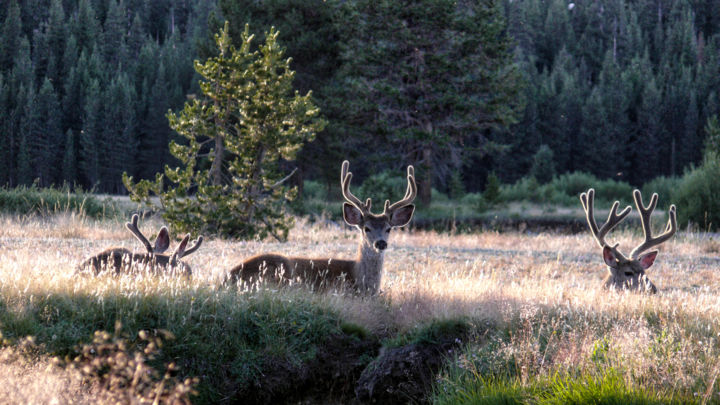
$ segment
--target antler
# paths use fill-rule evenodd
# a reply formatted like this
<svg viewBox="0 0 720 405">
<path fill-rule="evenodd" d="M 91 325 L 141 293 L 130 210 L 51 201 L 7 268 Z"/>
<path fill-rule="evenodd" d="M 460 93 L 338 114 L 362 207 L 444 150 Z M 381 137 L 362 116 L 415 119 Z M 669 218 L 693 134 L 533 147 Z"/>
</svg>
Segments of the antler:
<svg viewBox="0 0 720 405">
<path fill-rule="evenodd" d="M 643 205 L 641 193 L 637 188 L 633 193 L 634 200 L 640 215 L 642 225 L 644 234 L 644 241 L 632 251 L 630 255 L 631 259 L 635 259 L 639 254 L 648 249 L 664 242 L 674 235 L 677 230 L 676 209 L 675 205 L 671 205 L 669 211 L 669 219 L 665 231 L 660 235 L 654 238 L 652 236 L 652 231 L 650 223 L 650 218 L 652 213 L 656 207 L 658 199 L 658 193 L 653 193 L 648 207 Z"/>
<path fill-rule="evenodd" d="M 389 215 L 392 211 L 396 209 L 410 204 L 415 198 L 417 194 L 417 188 L 415 178 L 414 168 L 411 164 L 407 168 L 407 176 L 408 184 L 405 196 L 400 200 L 391 205 L 389 200 L 385 201 L 383 214 Z"/>
<path fill-rule="evenodd" d="M 349 169 L 349 161 L 346 160 L 342 162 L 341 177 L 342 194 L 346 201 L 353 205 L 357 208 L 365 215 L 370 214 L 371 200 L 369 197 L 364 204 L 361 201 L 361 200 L 352 194 L 349 189 L 352 176 L 352 173 L 348 171 Z"/>
<path fill-rule="evenodd" d="M 619 201 L 615 201 L 611 209 L 607 220 L 599 230 L 594 217 L 594 195 L 595 191 L 591 188 L 587 192 L 580 195 L 580 199 L 586 214 L 586 218 L 591 231 L 596 240 L 601 247 L 608 246 L 617 254 L 622 257 L 624 257 L 617 249 L 618 243 L 611 247 L 606 243 L 605 238 L 608 232 L 620 223 L 631 212 L 631 207 L 627 206 L 620 214 L 616 213 L 619 206 Z"/>
<path fill-rule="evenodd" d="M 185 250 L 181 257 L 184 257 L 193 253 L 199 248 L 202 243 L 204 239 L 203 236 L 199 236 L 193 243 L 193 245 L 189 248 Z"/>
<path fill-rule="evenodd" d="M 138 227 L 138 222 L 139 216 L 136 214 L 134 214 L 131 219 L 131 222 L 127 222 L 126 225 L 127 229 L 131 231 L 135 236 L 146 248 L 149 253 L 153 253 L 153 247 L 144 235 L 140 231 Z"/>
</svg>

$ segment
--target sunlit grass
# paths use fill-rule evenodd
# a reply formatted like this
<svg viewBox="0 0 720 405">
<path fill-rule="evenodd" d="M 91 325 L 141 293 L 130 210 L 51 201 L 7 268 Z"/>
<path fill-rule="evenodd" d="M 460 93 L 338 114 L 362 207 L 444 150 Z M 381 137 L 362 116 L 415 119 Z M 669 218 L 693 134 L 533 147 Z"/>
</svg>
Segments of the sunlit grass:
<svg viewBox="0 0 720 405">
<path fill-rule="evenodd" d="M 263 372 L 253 367 L 268 353 L 280 354 L 300 363 L 313 356 L 312 347 L 326 335 L 341 331 L 345 322 L 388 342 L 436 320 L 466 319 L 474 330 L 463 357 L 454 358 L 453 365 L 471 362 L 481 375 L 505 378 L 497 384 L 511 384 L 525 393 L 539 381 L 557 375 L 592 375 L 599 366 L 615 369 L 618 381 L 627 387 L 654 388 L 666 398 L 693 398 L 710 403 L 720 402 L 718 382 L 720 351 L 720 264 L 716 240 L 704 234 L 681 233 L 660 248 L 662 252 L 648 274 L 661 291 L 655 296 L 601 290 L 605 270 L 598 247 L 588 234 L 570 235 L 502 233 L 450 235 L 419 231 L 399 231 L 390 237 L 380 297 L 365 297 L 333 292 L 318 295 L 297 288 L 253 294 L 218 288 L 224 272 L 248 256 L 269 251 L 301 256 L 352 258 L 357 250 L 357 232 L 324 220 L 314 224 L 301 220 L 287 243 L 207 240 L 198 251 L 184 259 L 193 269 L 193 278 L 155 277 L 86 277 L 74 275 L 76 266 L 83 258 L 114 245 L 141 252 L 141 247 L 124 228 L 123 221 L 102 221 L 63 215 L 41 219 L 6 217 L 0 218 L 0 329 L 11 344 L 26 335 L 34 335 L 50 354 L 62 354 L 80 342 L 87 342 L 95 329 L 110 330 L 117 319 L 130 331 L 152 328 L 172 329 L 178 340 L 168 347 L 167 355 L 180 357 L 191 351 L 210 352 L 215 348 L 237 348 L 237 342 L 202 342 L 203 336 L 242 336 L 253 344 L 247 345 L 244 357 L 229 352 L 203 360 L 231 363 L 251 380 Z M 610 236 L 629 251 L 642 237 L 629 231 L 616 231 Z M 159 228 L 160 221 L 141 221 L 141 229 L 148 235 Z M 262 319 L 251 319 L 245 311 L 256 311 Z M 264 335 L 280 335 L 281 339 L 263 339 Z M 278 329 L 265 329 L 275 322 Z M 243 331 L 254 330 L 252 337 Z"/>
</svg>

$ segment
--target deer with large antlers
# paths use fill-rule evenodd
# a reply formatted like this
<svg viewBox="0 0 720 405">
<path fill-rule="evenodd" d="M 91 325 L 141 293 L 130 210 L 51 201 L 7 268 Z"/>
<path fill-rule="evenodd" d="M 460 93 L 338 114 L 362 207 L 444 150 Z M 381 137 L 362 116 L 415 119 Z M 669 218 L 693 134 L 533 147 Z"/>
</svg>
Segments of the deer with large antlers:
<svg viewBox="0 0 720 405">
<path fill-rule="evenodd" d="M 203 242 L 203 236 L 199 236 L 193 243 L 191 247 L 187 248 L 190 237 L 190 233 L 186 235 L 170 256 L 163 254 L 170 246 L 170 238 L 168 230 L 164 225 L 159 231 L 153 246 L 138 228 L 138 217 L 136 213 L 126 225 L 127 229 L 146 247 L 146 253 L 134 253 L 125 248 L 109 248 L 100 253 L 90 257 L 80 264 L 79 270 L 91 269 L 95 275 L 106 269 L 112 269 L 116 275 L 124 271 L 135 272 L 145 271 L 155 274 L 168 272 L 188 276 L 192 275 L 190 266 L 185 263 L 180 259 L 196 251 Z"/>
<path fill-rule="evenodd" d="M 331 258 L 314 258 L 288 257 L 277 254 L 263 254 L 252 257 L 230 270 L 226 280 L 227 284 L 235 284 L 241 281 L 251 287 L 264 278 L 274 282 L 286 282 L 299 281 L 317 288 L 325 288 L 343 284 L 362 292 L 373 294 L 378 292 L 381 281 L 384 253 L 388 245 L 388 236 L 393 228 L 406 226 L 413 216 L 415 207 L 412 203 L 417 194 L 414 170 L 413 166 L 407 167 L 407 189 L 404 198 L 392 204 L 386 199 L 382 214 L 372 214 L 371 209 L 371 198 L 363 202 L 349 191 L 352 174 L 349 170 L 349 161 L 343 161 L 341 171 L 341 183 L 343 196 L 346 200 L 343 205 L 343 217 L 346 223 L 357 228 L 361 233 L 357 260 L 346 260 Z"/>
<path fill-rule="evenodd" d="M 622 254 L 618 249 L 618 242 L 613 246 L 606 243 L 605 236 L 625 218 L 631 212 L 631 207 L 627 206 L 623 211 L 618 214 L 619 201 L 614 202 L 606 221 L 599 229 L 594 217 L 594 191 L 592 188 L 579 196 L 584 209 L 589 227 L 595 239 L 603 250 L 603 258 L 608 267 L 609 275 L 605 278 L 604 287 L 609 288 L 625 289 L 654 293 L 658 291 L 655 285 L 648 278 L 644 272 L 654 263 L 658 253 L 657 249 L 643 254 L 650 248 L 661 244 L 671 238 L 677 232 L 676 208 L 674 204 L 670 206 L 668 223 L 664 232 L 653 238 L 650 222 L 650 217 L 658 202 L 658 194 L 654 193 L 647 207 L 643 203 L 640 190 L 634 190 L 633 195 L 636 206 L 639 212 L 645 240 L 631 251 L 629 258 Z"/>
</svg>

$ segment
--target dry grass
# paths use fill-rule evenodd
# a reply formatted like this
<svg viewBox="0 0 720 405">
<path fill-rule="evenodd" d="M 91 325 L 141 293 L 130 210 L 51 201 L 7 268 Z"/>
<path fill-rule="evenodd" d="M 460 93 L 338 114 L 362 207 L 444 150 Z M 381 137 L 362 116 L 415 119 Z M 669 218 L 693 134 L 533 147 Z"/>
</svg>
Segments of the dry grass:
<svg viewBox="0 0 720 405">
<path fill-rule="evenodd" d="M 599 355 L 606 366 L 617 366 L 629 380 L 659 385 L 683 393 L 697 393 L 698 397 L 717 402 L 720 349 L 720 278 L 717 241 L 703 234 L 681 233 L 661 247 L 661 253 L 648 274 L 661 291 L 656 296 L 611 292 L 601 289 L 601 281 L 606 272 L 597 247 L 588 233 L 572 236 L 547 234 L 487 233 L 451 236 L 421 231 L 394 233 L 387 255 L 380 299 L 328 293 L 316 299 L 338 310 L 344 318 L 382 336 L 391 336 L 433 319 L 463 316 L 512 333 L 510 338 L 498 342 L 493 361 L 502 363 L 511 359 L 526 376 L 597 366 Z M 225 271 L 249 255 L 274 250 L 288 255 L 354 257 L 358 237 L 354 231 L 326 222 L 310 224 L 301 220 L 291 233 L 289 243 L 207 240 L 198 252 L 184 259 L 194 268 L 192 282 L 167 279 L 137 281 L 120 278 L 72 278 L 76 264 L 89 255 L 111 246 L 123 246 L 140 251 L 140 246 L 121 224 L 58 216 L 44 221 L 6 217 L 0 219 L 0 287 L 39 294 L 49 290 L 95 294 L 111 289 L 128 294 L 141 294 L 148 289 L 178 289 L 217 285 Z M 20 399 L 35 388 L 38 378 L 62 378 L 40 367 L 13 363 L 3 371 L 14 375 L 16 367 L 31 378 L 12 378 L 26 389 L 11 388 Z M 640 235 L 617 231 L 612 235 L 627 251 L 640 241 Z M 160 224 L 153 221 L 141 223 L 141 229 L 150 233 Z"/>
<path fill-rule="evenodd" d="M 12 348 L 2 348 L 0 354 L 0 403 L 7 404 L 95 404 L 104 402 L 104 398 L 89 390 L 81 384 L 81 379 L 77 373 L 56 367 L 47 359 L 27 356 Z"/>
</svg>

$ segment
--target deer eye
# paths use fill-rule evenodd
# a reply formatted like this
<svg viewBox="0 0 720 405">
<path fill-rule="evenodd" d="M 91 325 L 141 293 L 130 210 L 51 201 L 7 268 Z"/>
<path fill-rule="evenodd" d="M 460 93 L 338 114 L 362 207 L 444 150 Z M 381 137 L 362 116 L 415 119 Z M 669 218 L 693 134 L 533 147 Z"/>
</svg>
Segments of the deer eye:
<svg viewBox="0 0 720 405">
<path fill-rule="evenodd" d="M 386 233 L 390 233 L 391 229 L 392 228 L 386 228 L 385 231 Z"/>
<path fill-rule="evenodd" d="M 365 232 L 368 233 L 371 231 L 369 227 L 366 226 L 364 229 Z"/>
</svg>

